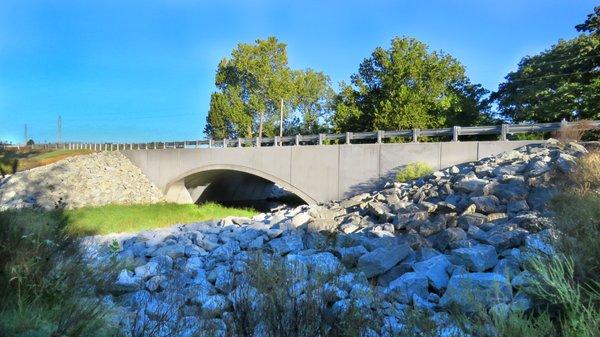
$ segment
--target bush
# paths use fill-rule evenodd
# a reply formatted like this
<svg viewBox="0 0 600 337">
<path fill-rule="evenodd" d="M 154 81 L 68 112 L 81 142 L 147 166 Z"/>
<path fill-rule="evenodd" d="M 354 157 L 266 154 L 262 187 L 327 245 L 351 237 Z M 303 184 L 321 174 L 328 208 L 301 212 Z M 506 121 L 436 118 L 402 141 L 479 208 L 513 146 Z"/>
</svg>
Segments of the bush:
<svg viewBox="0 0 600 337">
<path fill-rule="evenodd" d="M 590 191 L 600 189 L 600 151 L 595 151 L 587 154 L 582 157 L 577 159 L 576 165 L 568 177 L 569 179 L 579 191 L 583 195 L 587 194 Z"/>
<path fill-rule="evenodd" d="M 369 307 L 361 306 L 354 300 L 350 302 L 346 310 L 340 315 L 332 315 L 327 297 L 322 290 L 326 283 L 335 283 L 336 275 L 317 274 L 307 278 L 301 265 L 293 263 L 281 257 L 256 254 L 246 262 L 245 278 L 237 288 L 233 297 L 233 320 L 228 328 L 230 336 L 243 337 L 255 336 L 257 331 L 262 331 L 262 335 L 274 337 L 314 336 L 333 337 L 360 337 L 369 329 L 378 327 L 380 321 Z M 297 290 L 302 285 L 304 289 L 300 294 Z"/>
<path fill-rule="evenodd" d="M 574 275 L 577 282 L 588 282 L 594 280 L 599 280 L 600 270 L 600 195 L 594 194 L 581 195 L 580 193 L 569 191 L 564 191 L 552 200 L 550 207 L 555 212 L 556 228 L 559 230 L 560 238 L 555 244 L 560 251 L 574 261 L 575 273 Z"/>
<path fill-rule="evenodd" d="M 400 182 L 404 182 L 416 179 L 431 173 L 434 171 L 428 164 L 421 162 L 416 162 L 407 165 L 397 172 L 396 177 L 396 181 Z"/>
<path fill-rule="evenodd" d="M 587 337 L 600 336 L 600 294 L 598 281 L 591 281 L 587 283 L 576 282 L 574 263 L 569 257 L 560 256 L 549 258 L 535 258 L 530 261 L 531 272 L 536 276 L 530 291 L 540 303 L 545 304 L 550 315 L 557 321 L 561 335 L 567 337 Z"/>
</svg>

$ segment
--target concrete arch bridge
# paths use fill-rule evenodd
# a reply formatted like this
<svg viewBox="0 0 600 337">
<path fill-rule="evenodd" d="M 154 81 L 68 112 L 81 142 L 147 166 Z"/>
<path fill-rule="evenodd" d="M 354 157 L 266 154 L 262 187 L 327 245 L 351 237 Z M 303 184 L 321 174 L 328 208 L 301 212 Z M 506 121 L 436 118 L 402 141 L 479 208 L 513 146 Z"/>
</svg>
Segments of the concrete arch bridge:
<svg viewBox="0 0 600 337">
<path fill-rule="evenodd" d="M 274 183 L 294 194 L 309 204 L 342 199 L 361 192 L 374 190 L 387 181 L 393 180 L 396 171 L 407 164 L 414 162 L 424 162 L 437 169 L 476 160 L 533 143 L 539 143 L 544 141 L 456 141 L 431 143 L 385 143 L 365 144 L 266 146 L 244 147 L 182 148 L 146 149 L 121 150 L 165 195 L 168 201 L 183 203 L 210 201 L 260 200 L 266 198 Z"/>
</svg>

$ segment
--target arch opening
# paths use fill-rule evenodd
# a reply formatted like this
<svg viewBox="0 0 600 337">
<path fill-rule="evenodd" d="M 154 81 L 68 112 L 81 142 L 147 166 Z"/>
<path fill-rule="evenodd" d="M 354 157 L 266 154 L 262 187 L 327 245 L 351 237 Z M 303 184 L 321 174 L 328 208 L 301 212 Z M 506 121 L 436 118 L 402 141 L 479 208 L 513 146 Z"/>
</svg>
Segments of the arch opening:
<svg viewBox="0 0 600 337">
<path fill-rule="evenodd" d="M 293 207 L 303 204 L 310 203 L 310 201 L 305 200 L 297 194 L 269 179 L 248 172 L 231 169 L 210 169 L 194 173 L 187 176 L 183 179 L 184 185 L 188 191 L 193 202 L 199 204 L 210 202 L 215 202 L 226 206 L 243 207 L 251 207 L 259 211 L 267 212 L 275 208 L 288 206 Z"/>
</svg>

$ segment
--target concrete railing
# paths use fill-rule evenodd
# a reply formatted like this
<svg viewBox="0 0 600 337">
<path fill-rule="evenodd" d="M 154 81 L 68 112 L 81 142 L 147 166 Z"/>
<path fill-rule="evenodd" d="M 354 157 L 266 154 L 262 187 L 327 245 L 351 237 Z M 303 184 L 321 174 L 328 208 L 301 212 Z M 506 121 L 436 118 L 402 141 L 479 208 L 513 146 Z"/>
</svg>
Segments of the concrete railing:
<svg viewBox="0 0 600 337">
<path fill-rule="evenodd" d="M 568 122 L 564 120 L 562 122 L 526 124 L 506 124 L 490 126 L 476 126 L 464 127 L 456 126 L 448 128 L 430 129 L 419 129 L 388 131 L 358 132 L 348 132 L 341 134 L 325 134 L 301 135 L 278 137 L 264 137 L 228 139 L 217 140 L 211 139 L 183 141 L 161 141 L 145 143 L 61 143 L 39 144 L 30 147 L 36 148 L 59 149 L 68 149 L 72 150 L 85 149 L 96 151 L 131 150 L 140 149 L 153 149 L 215 147 L 240 147 L 257 146 L 324 145 L 332 141 L 336 143 L 352 144 L 352 141 L 371 141 L 382 144 L 386 139 L 401 138 L 410 139 L 414 142 L 419 142 L 419 137 L 451 137 L 454 142 L 459 141 L 461 136 L 499 135 L 499 140 L 504 141 L 508 140 L 508 135 L 530 133 L 551 132 L 584 126 L 586 130 L 591 128 L 600 129 L 600 121 L 590 121 L 583 124 L 579 122 Z"/>
</svg>

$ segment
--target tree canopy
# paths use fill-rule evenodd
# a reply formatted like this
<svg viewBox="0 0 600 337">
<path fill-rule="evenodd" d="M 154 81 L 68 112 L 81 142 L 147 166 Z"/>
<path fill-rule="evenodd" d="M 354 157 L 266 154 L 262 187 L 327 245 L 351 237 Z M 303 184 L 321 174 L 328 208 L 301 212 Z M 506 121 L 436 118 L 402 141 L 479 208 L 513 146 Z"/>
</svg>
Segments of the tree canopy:
<svg viewBox="0 0 600 337">
<path fill-rule="evenodd" d="M 328 106 L 327 101 L 331 91 L 328 77 L 322 73 L 311 70 L 291 70 L 288 64 L 286 45 L 272 36 L 265 40 L 258 39 L 254 44 L 240 44 L 232 52 L 230 58 L 223 59 L 219 64 L 214 82 L 218 90 L 212 94 L 205 132 L 209 136 L 214 138 L 266 136 L 276 135 L 278 130 L 280 105 L 283 100 L 285 125 L 288 129 L 293 126 L 300 128 L 313 128 L 319 117 Z"/>
<path fill-rule="evenodd" d="M 598 6 L 585 22 L 576 26 L 577 31 L 583 32 L 577 37 L 569 40 L 562 40 L 545 51 L 537 55 L 524 57 L 520 62 L 516 71 L 509 73 L 491 97 L 498 105 L 499 111 L 505 118 L 515 122 L 531 121 L 538 122 L 547 122 L 558 121 L 564 118 L 568 120 L 585 119 L 596 119 L 600 118 L 600 44 L 600 18 L 600 6 Z"/>
<path fill-rule="evenodd" d="M 488 110 L 487 101 L 484 100 L 487 91 L 478 85 L 471 84 L 465 76 L 465 70 L 458 60 L 442 52 L 430 52 L 427 45 L 413 38 L 397 37 L 392 40 L 390 48 L 386 49 L 379 47 L 366 59 L 360 64 L 358 73 L 351 77 L 351 84 L 340 83 L 340 92 L 335 101 L 335 113 L 332 118 L 333 128 L 338 131 L 358 131 L 440 127 L 452 123 L 467 125 L 481 121 L 486 116 L 481 113 Z"/>
</svg>

